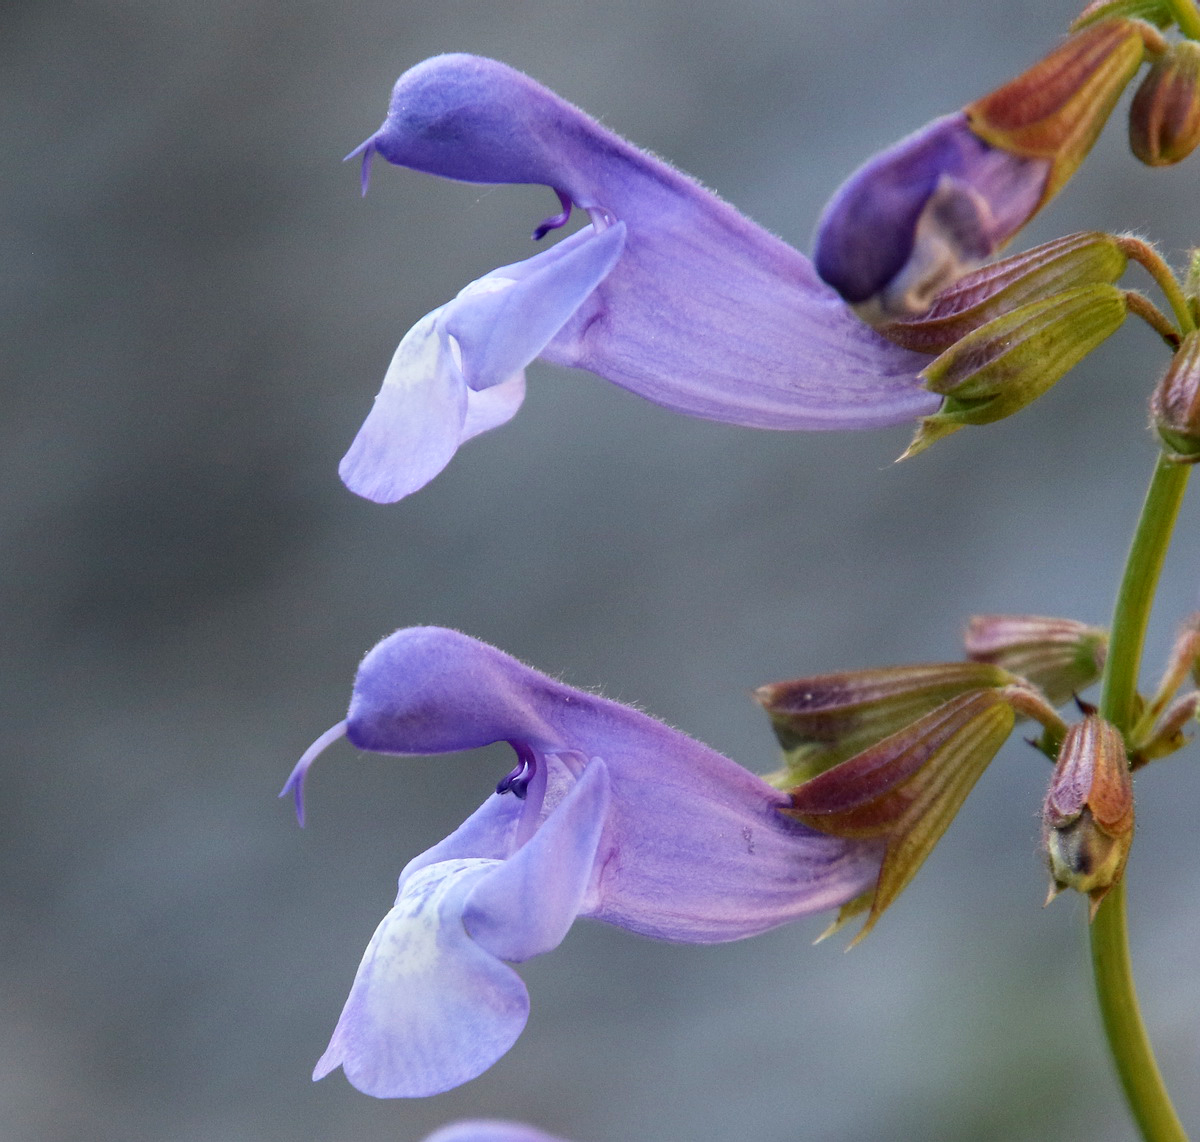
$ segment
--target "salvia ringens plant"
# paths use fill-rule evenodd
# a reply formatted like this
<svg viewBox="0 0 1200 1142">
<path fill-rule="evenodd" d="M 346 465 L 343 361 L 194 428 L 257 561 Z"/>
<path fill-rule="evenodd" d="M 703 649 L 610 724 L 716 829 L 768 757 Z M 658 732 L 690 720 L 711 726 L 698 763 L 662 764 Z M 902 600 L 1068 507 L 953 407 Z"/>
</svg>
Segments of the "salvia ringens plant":
<svg viewBox="0 0 1200 1142">
<path fill-rule="evenodd" d="M 1200 142 L 1200 44 L 1190 40 L 1183 40 L 1173 44 L 1153 62 L 1136 90 L 1130 109 L 1129 136 L 1131 150 L 1138 159 L 1150 166 L 1172 165 L 1188 157 Z"/>
<path fill-rule="evenodd" d="M 1062 745 L 1043 808 L 1043 845 L 1053 878 L 1048 901 L 1068 887 L 1090 896 L 1090 912 L 1093 917 L 1100 902 L 1122 875 L 1133 838 L 1134 826 L 1133 792 L 1124 739 L 1116 727 L 1094 713 L 1070 728 Z"/>
<path fill-rule="evenodd" d="M 1007 417 L 1033 402 L 1120 327 L 1129 312 L 1124 291 L 1104 283 L 1077 287 L 1024 305 L 986 323 L 954 344 L 921 372 L 927 388 L 946 397 L 939 411 L 923 418 L 912 443 L 901 458 L 918 454 L 938 439 L 965 426 L 986 424 Z"/>
<path fill-rule="evenodd" d="M 415 65 L 397 80 L 383 125 L 359 147 L 364 192 L 372 156 L 451 180 L 545 185 L 562 208 L 533 229 L 539 241 L 583 214 L 586 226 L 530 258 L 489 272 L 421 320 L 401 340 L 375 404 L 339 469 L 351 490 L 379 502 L 402 498 L 436 476 L 463 442 L 512 418 L 525 396 L 525 368 L 536 359 L 585 369 L 675 412 L 750 427 L 793 430 L 858 429 L 919 422 L 908 456 L 964 425 L 984 425 L 1025 408 L 1135 312 L 1177 352 L 1151 403 L 1163 448 L 1130 555 L 1111 631 L 1036 615 L 977 615 L 965 636 L 968 661 L 821 675 L 772 684 L 756 692 L 785 751 L 785 769 L 766 780 L 638 711 L 567 686 L 466 635 L 434 627 L 396 631 L 362 661 L 347 716 L 306 751 L 285 787 L 301 811 L 304 779 L 315 757 L 342 736 L 361 749 L 405 757 L 508 743 L 516 761 L 475 814 L 403 869 L 395 902 L 372 937 L 315 1078 L 340 1066 L 355 1087 L 380 1097 L 433 1095 L 478 1075 L 510 1049 L 525 1023 L 529 995 L 510 965 L 553 950 L 580 916 L 663 940 L 703 944 L 747 937 L 820 910 L 839 909 L 834 928 L 865 914 L 860 940 L 912 879 L 1020 717 L 1037 720 L 1055 769 L 1041 819 L 1054 886 L 1086 892 L 1096 918 L 1093 957 L 1108 1037 L 1139 1124 L 1173 1115 L 1164 1092 L 1145 1094 L 1154 1065 L 1140 1030 L 1128 965 L 1110 951 L 1124 940 L 1122 875 L 1133 833 L 1132 769 L 1181 748 L 1198 717 L 1200 674 L 1200 620 L 1185 623 L 1158 689 L 1147 702 L 1135 689 L 1147 609 L 1191 461 L 1200 458 L 1196 333 L 1200 318 L 1200 250 L 1182 283 L 1148 241 L 1086 231 L 987 265 L 1077 170 L 1126 86 L 1149 60 L 1129 121 L 1134 152 L 1155 166 L 1177 161 L 1196 145 L 1200 10 L 1193 0 L 1097 0 L 1084 10 L 1065 41 L 1022 74 L 959 111 L 940 117 L 871 159 L 840 186 L 821 215 L 810 261 L 692 180 L 502 62 L 457 53 Z M 476 1120 L 439 1131 L 436 1142 L 558 1142 L 528 1126 Z M 1100 712 L 1069 728 L 1055 710 L 1106 670 Z M 1116 286 L 1130 258 L 1146 267 L 1168 307 Z M 1146 1138 L 1182 1138 L 1157 1127 Z"/>
<path fill-rule="evenodd" d="M 1107 631 L 1073 620 L 1046 616 L 989 614 L 972 616 L 965 631 L 964 642 L 967 655 L 973 661 L 991 663 L 1020 676 L 1039 688 L 1053 705 L 1059 706 L 1098 680 L 1104 663 L 1107 645 Z"/>
</svg>

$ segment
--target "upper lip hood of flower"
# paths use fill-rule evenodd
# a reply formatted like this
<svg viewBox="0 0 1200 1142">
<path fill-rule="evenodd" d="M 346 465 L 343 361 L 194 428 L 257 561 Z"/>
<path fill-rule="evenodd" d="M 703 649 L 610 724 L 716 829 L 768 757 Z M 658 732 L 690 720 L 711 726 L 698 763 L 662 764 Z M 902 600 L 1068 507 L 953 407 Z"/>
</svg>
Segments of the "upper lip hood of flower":
<svg viewBox="0 0 1200 1142">
<path fill-rule="evenodd" d="M 573 206 L 588 212 L 593 224 L 550 251 L 486 275 L 487 293 L 511 291 L 507 311 L 464 313 L 465 298 L 479 296 L 472 287 L 427 319 L 428 352 L 411 351 L 389 381 L 341 471 L 350 488 L 376 500 L 399 499 L 432 478 L 466 436 L 469 397 L 517 376 L 534 357 L 591 371 L 668 408 L 700 417 L 760 428 L 791 429 L 867 428 L 905 422 L 933 411 L 939 402 L 916 379 L 927 358 L 890 343 L 862 323 L 801 253 L 769 234 L 690 178 L 625 141 L 535 81 L 497 61 L 461 54 L 435 57 L 406 72 L 395 85 L 386 121 L 356 152 L 367 165 L 374 154 L 413 169 L 468 182 L 539 182 L 557 191 L 564 212 L 539 226 L 538 234 L 565 224 Z M 567 281 L 530 282 L 570 243 L 570 256 L 587 265 Z M 425 422 L 442 443 L 437 463 L 410 461 L 414 428 Z M 512 338 L 495 330 L 533 320 L 541 332 L 510 353 Z M 515 405 L 475 430 L 494 426 L 516 412 Z"/>
<path fill-rule="evenodd" d="M 409 863 L 401 875 L 397 902 L 369 945 L 341 1019 L 315 1078 L 340 1065 L 358 1088 L 383 1097 L 435 1094 L 480 1074 L 509 1048 L 525 1023 L 529 1003 L 523 984 L 503 961 L 519 962 L 557 947 L 577 915 L 592 916 L 648 936 L 680 942 L 707 943 L 743 938 L 816 911 L 841 905 L 869 888 L 879 870 L 882 845 L 824 836 L 781 814 L 788 798 L 710 748 L 633 709 L 569 687 L 472 638 L 442 628 L 414 628 L 393 633 L 366 656 L 357 675 L 348 717 L 302 757 L 283 791 L 297 793 L 316 754 L 341 732 L 361 748 L 394 754 L 442 753 L 507 740 L 517 752 L 518 765 L 480 809 L 453 834 Z"/>
</svg>

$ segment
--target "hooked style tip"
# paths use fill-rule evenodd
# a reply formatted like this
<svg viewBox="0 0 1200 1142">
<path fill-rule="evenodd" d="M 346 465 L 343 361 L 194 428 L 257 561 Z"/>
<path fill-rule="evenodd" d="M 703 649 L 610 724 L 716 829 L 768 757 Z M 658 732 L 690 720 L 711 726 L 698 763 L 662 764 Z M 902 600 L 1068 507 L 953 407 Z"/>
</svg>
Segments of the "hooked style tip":
<svg viewBox="0 0 1200 1142">
<path fill-rule="evenodd" d="M 282 798 L 290 793 L 294 799 L 298 823 L 302 828 L 305 823 L 303 800 L 304 783 L 309 769 L 318 756 L 332 743 L 345 735 L 348 721 L 343 719 L 317 738 L 304 753 L 293 769 L 278 796 Z"/>
<path fill-rule="evenodd" d="M 372 135 L 343 158 L 343 163 L 361 154 L 362 158 L 361 175 L 361 194 L 365 197 L 369 188 L 371 161 L 376 149 L 375 136 Z"/>
<path fill-rule="evenodd" d="M 560 213 L 544 220 L 532 233 L 532 239 L 539 242 L 546 234 L 555 229 L 559 229 L 567 224 L 571 216 L 574 201 L 563 191 L 555 189 L 555 193 L 559 199 L 562 209 Z"/>
</svg>

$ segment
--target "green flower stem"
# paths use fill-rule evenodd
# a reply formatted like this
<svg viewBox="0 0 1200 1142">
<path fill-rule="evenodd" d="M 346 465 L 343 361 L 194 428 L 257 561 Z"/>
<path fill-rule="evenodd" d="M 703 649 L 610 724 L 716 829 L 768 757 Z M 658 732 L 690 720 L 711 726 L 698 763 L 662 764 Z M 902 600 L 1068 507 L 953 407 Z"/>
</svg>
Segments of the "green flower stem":
<svg viewBox="0 0 1200 1142">
<path fill-rule="evenodd" d="M 1142 265 L 1153 278 L 1168 301 L 1181 333 L 1185 334 L 1196 328 L 1192 313 L 1180 284 L 1169 266 L 1150 244 L 1133 236 L 1117 237 L 1117 245 L 1128 257 Z"/>
<path fill-rule="evenodd" d="M 1137 683 L 1146 628 L 1159 577 L 1192 466 L 1173 462 L 1161 453 L 1153 474 L 1127 560 L 1112 623 L 1100 708 L 1102 715 L 1124 732 L 1130 728 L 1134 718 Z"/>
<path fill-rule="evenodd" d="M 1187 1138 L 1162 1079 L 1138 1007 L 1128 947 L 1124 881 L 1118 882 L 1100 904 L 1090 929 L 1093 972 L 1105 1032 L 1130 1108 L 1146 1142 L 1186 1142 Z M 1172 463 L 1160 454 L 1131 546 L 1114 614 L 1100 708 L 1101 714 L 1125 733 L 1131 726 L 1136 712 L 1136 687 L 1147 624 L 1157 584 L 1188 479 L 1191 466 Z"/>
<path fill-rule="evenodd" d="M 1187 37 L 1195 40 L 1200 39 L 1200 12 L 1192 0 L 1167 0 L 1167 6 L 1171 11 L 1180 30 Z"/>
</svg>

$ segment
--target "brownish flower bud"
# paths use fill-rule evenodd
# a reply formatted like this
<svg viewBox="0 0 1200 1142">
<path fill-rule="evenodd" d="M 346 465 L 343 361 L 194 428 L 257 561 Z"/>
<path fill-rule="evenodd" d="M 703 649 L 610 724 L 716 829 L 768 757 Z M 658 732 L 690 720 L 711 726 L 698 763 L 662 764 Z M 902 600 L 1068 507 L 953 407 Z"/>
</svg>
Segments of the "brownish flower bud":
<svg viewBox="0 0 1200 1142">
<path fill-rule="evenodd" d="M 1194 463 L 1200 460 L 1200 333 L 1191 332 L 1183 340 L 1151 399 L 1151 410 L 1153 421 L 1161 437 L 1174 454 L 1174 458 L 1183 462 Z"/>
<path fill-rule="evenodd" d="M 886 850 L 867 921 L 854 942 L 863 938 L 916 873 L 961 806 L 968 793 L 1014 727 L 1015 715 L 1001 692 L 991 689 L 958 695 L 912 724 L 793 790 L 790 814 L 818 831 L 847 838 L 887 838 Z"/>
<path fill-rule="evenodd" d="M 1024 304 L 1080 286 L 1102 283 L 1113 284 L 1123 273 L 1129 260 L 1114 236 L 1097 232 L 1082 232 L 1059 238 L 1017 255 L 993 263 L 963 277 L 956 284 L 939 294 L 929 309 L 919 318 L 891 322 L 878 327 L 882 334 L 901 346 L 920 352 L 939 354 L 980 326 Z"/>
<path fill-rule="evenodd" d="M 790 788 L 808 780 L 914 722 L 949 699 L 965 692 L 1005 686 L 1015 680 L 1005 669 L 990 664 L 957 662 L 944 664 L 916 665 L 827 674 L 764 685 L 754 695 L 769 715 L 775 733 L 785 753 L 785 769 L 767 779 L 781 788 Z"/>
<path fill-rule="evenodd" d="M 1053 705 L 1061 705 L 1097 680 L 1102 670 L 1107 648 L 1107 631 L 1072 620 L 1032 615 L 977 615 L 970 619 L 964 640 L 968 657 L 975 661 L 995 664 L 1029 681 L 1039 688 Z"/>
<path fill-rule="evenodd" d="M 1133 791 L 1124 740 L 1117 728 L 1095 714 L 1070 728 L 1063 742 L 1043 810 L 1043 840 L 1053 881 L 1048 901 L 1067 887 L 1090 895 L 1091 915 L 1124 870 L 1134 831 Z"/>
<path fill-rule="evenodd" d="M 1129 135 L 1131 149 L 1138 159 L 1150 166 L 1172 165 L 1186 158 L 1200 143 L 1200 44 L 1190 40 L 1184 40 L 1170 46 L 1166 52 L 1152 64 L 1135 93 L 1130 110 Z"/>
<path fill-rule="evenodd" d="M 965 109 L 973 131 L 991 145 L 1023 157 L 1050 159 L 1053 164 L 1041 200 L 1048 201 L 1064 184 L 1090 150 L 1120 96 L 1143 62 L 1148 43 L 1157 51 L 1165 42 L 1150 24 L 1122 18 L 1109 18 L 1087 25 L 1027 71 Z"/>
</svg>

